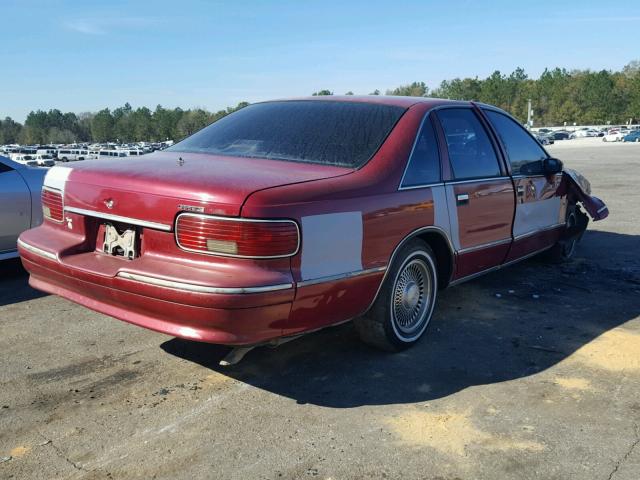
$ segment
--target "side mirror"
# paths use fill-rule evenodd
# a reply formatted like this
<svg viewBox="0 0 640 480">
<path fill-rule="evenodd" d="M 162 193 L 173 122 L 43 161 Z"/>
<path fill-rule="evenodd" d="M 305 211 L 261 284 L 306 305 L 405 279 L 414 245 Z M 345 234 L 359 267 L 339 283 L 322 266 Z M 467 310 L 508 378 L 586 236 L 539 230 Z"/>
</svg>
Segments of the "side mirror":
<svg viewBox="0 0 640 480">
<path fill-rule="evenodd" d="M 547 158 L 543 160 L 543 170 L 545 175 L 551 175 L 556 174 L 562 172 L 563 168 L 563 164 L 559 159 L 553 158 Z"/>
</svg>

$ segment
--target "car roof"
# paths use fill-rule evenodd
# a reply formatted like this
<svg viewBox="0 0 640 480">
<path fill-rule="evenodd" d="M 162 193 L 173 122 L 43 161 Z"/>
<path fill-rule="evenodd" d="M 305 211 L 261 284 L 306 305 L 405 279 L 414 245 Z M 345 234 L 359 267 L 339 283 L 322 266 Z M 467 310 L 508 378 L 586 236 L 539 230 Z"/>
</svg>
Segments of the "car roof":
<svg viewBox="0 0 640 480">
<path fill-rule="evenodd" d="M 426 97 L 393 96 L 377 95 L 321 95 L 319 96 L 296 97 L 276 99 L 263 102 L 255 102 L 260 103 L 291 101 L 319 101 L 350 102 L 380 104 L 396 106 L 407 108 L 419 103 L 425 104 L 429 107 L 444 105 L 470 105 L 470 102 Z"/>
</svg>

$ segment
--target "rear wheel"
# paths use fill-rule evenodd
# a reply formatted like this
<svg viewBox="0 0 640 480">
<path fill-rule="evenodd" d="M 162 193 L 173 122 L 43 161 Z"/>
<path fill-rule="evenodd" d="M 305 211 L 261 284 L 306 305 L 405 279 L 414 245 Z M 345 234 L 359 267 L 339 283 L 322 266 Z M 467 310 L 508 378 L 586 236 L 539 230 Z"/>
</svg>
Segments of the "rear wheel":
<svg viewBox="0 0 640 480">
<path fill-rule="evenodd" d="M 400 351 L 416 343 L 424 333 L 432 316 L 437 296 L 437 274 L 435 256 L 427 244 L 419 240 L 413 240 L 400 251 L 396 259 L 392 264 L 376 300 L 371 308 L 365 315 L 354 320 L 357 331 L 364 342 L 373 346 L 389 351 Z"/>
</svg>

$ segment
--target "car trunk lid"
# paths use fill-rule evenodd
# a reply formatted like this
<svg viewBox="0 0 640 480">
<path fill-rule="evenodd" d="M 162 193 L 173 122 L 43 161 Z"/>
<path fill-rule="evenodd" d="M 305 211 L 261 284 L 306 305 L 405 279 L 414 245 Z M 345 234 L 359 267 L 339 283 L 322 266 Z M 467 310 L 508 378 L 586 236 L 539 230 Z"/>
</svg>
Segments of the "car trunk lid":
<svg viewBox="0 0 640 480">
<path fill-rule="evenodd" d="M 95 160 L 74 164 L 64 177 L 64 201 L 66 209 L 84 212 L 88 215 L 125 217 L 153 224 L 172 226 L 177 212 L 185 210 L 217 215 L 238 216 L 245 200 L 251 193 L 267 188 L 337 176 L 349 173 L 351 169 L 339 167 L 262 159 L 175 152 L 159 152 L 139 158 L 123 158 L 111 160 Z"/>
</svg>

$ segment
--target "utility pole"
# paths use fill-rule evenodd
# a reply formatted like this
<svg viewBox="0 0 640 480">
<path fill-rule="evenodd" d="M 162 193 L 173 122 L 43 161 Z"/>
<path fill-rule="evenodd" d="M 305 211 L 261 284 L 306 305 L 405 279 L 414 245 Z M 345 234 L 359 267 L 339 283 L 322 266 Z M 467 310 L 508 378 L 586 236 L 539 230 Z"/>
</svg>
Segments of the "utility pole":
<svg viewBox="0 0 640 480">
<path fill-rule="evenodd" d="M 527 119 L 527 124 L 529 128 L 532 128 L 533 124 L 533 116 L 532 103 L 531 99 L 528 99 Z"/>
</svg>

